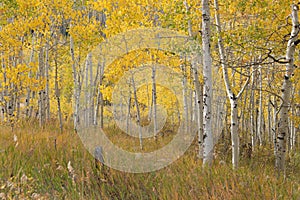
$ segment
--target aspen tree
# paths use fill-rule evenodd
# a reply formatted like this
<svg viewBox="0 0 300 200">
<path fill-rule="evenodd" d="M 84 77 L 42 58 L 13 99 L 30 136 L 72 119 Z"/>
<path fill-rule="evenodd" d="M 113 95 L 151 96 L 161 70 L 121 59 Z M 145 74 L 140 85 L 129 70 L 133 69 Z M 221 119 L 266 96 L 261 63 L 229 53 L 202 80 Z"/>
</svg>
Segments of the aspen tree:
<svg viewBox="0 0 300 200">
<path fill-rule="evenodd" d="M 237 95 L 233 92 L 232 87 L 229 80 L 228 73 L 228 66 L 226 61 L 225 52 L 221 35 L 222 30 L 220 20 L 219 13 L 218 0 L 214 0 L 215 8 L 215 16 L 218 35 L 218 44 L 220 57 L 223 73 L 223 77 L 226 89 L 227 94 L 230 102 L 231 118 L 231 124 L 230 128 L 231 130 L 232 152 L 232 164 L 234 169 L 238 168 L 239 158 L 239 144 L 238 125 L 238 100 L 246 87 L 249 81 L 249 77 L 248 79 Z"/>
<path fill-rule="evenodd" d="M 210 9 L 208 0 L 202 0 L 202 38 L 203 60 L 203 77 L 204 81 L 203 100 L 203 140 L 204 144 L 203 157 L 203 165 L 211 164 L 213 159 L 213 146 L 212 119 L 212 62 L 210 44 Z"/>
<path fill-rule="evenodd" d="M 291 15 L 290 15 L 292 22 L 292 28 L 289 40 L 288 40 L 286 52 L 286 61 L 287 61 L 284 78 L 281 91 L 282 91 L 281 97 L 283 102 L 282 101 L 282 106 L 279 113 L 278 130 L 276 149 L 276 160 L 275 165 L 279 173 L 285 173 L 285 163 L 286 147 L 286 143 L 289 132 L 289 126 L 288 122 L 289 118 L 289 112 L 292 84 L 290 79 L 291 79 L 295 67 L 294 62 L 294 56 L 296 47 L 299 42 L 298 38 L 299 30 L 300 30 L 299 26 L 298 13 L 299 9 L 298 5 L 293 4 L 291 7 Z"/>
</svg>

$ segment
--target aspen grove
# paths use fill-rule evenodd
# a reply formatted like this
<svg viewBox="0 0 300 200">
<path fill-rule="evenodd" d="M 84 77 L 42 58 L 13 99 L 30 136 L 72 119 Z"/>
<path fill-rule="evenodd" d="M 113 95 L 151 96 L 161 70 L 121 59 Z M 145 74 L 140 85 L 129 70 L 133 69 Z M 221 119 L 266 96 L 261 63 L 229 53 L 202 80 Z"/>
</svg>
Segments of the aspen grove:
<svg viewBox="0 0 300 200">
<path fill-rule="evenodd" d="M 189 149 L 195 157 L 191 162 L 196 163 L 201 171 L 216 168 L 216 164 L 229 166 L 233 173 L 238 173 L 246 166 L 251 168 L 264 151 L 274 168 L 275 180 L 291 176 L 292 165 L 300 168 L 300 85 L 299 58 L 300 28 L 298 16 L 300 3 L 283 0 L 239 0 L 201 0 L 117 0 L 1 0 L 0 5 L 0 139 L 7 131 L 8 137 L 15 136 L 13 146 L 17 148 L 19 140 L 27 134 L 20 133 L 25 124 L 33 129 L 46 130 L 53 126 L 52 132 L 58 132 L 48 143 L 56 150 L 59 146 L 59 137 L 66 137 L 67 132 L 76 133 L 82 130 L 82 126 L 98 127 L 105 131 L 112 141 L 119 142 L 119 146 L 131 152 L 149 152 L 168 144 L 180 131 L 184 134 L 195 133 L 195 137 Z M 164 39 L 158 40 L 158 49 L 152 48 L 151 43 L 143 40 L 142 35 L 135 34 L 130 37 L 124 36 L 125 44 L 112 46 L 105 52 L 99 44 L 104 44 L 103 49 L 112 37 L 116 45 L 119 39 L 114 36 L 137 30 L 168 30 L 172 33 L 182 36 L 187 40 L 186 44 L 197 44 L 196 54 L 191 55 L 171 39 L 159 32 Z M 85 172 L 76 171 L 73 163 L 66 158 L 66 171 L 79 196 L 65 196 L 69 198 L 82 199 L 97 198 L 96 194 L 92 197 L 82 191 L 85 183 L 81 177 Z M 114 184 L 109 176 L 119 176 L 110 171 L 105 165 L 105 148 L 97 147 L 95 151 L 95 167 L 101 171 L 99 180 L 102 184 Z M 151 199 L 190 199 L 180 195 L 158 192 L 156 186 L 153 186 Z M 132 197 L 115 192 L 107 193 L 103 192 L 99 197 L 122 199 L 146 198 L 148 194 Z M 14 198 L 5 181 L 0 178 L 0 199 Z M 234 194 L 225 196 L 231 192 L 227 191 L 223 194 L 210 193 L 215 199 L 234 198 Z M 295 196 L 284 196 L 283 200 L 300 198 L 300 185 L 298 181 L 299 187 L 294 189 Z M 0 144 L 0 158 L 8 148 L 3 140 Z M 100 59 L 95 58 L 94 50 L 99 48 L 104 56 Z M 260 198 L 280 199 L 280 194 L 273 194 Z M 126 52 L 112 60 L 109 55 L 115 52 Z M 194 192 L 190 189 L 192 199 L 196 199 Z M 171 46 L 177 48 L 172 53 Z M 191 164 L 184 163 L 188 169 Z M 208 200 L 209 196 L 199 198 Z M 163 71 L 165 66 L 171 69 Z M 134 137 L 125 136 L 124 132 Z M 81 179 L 82 189 L 79 183 Z"/>
</svg>

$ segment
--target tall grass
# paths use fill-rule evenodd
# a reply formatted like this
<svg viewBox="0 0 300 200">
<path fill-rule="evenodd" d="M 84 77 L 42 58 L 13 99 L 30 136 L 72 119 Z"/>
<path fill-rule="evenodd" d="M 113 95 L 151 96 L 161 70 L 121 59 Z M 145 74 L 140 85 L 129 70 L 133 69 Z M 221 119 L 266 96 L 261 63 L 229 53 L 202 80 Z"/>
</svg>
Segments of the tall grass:
<svg viewBox="0 0 300 200">
<path fill-rule="evenodd" d="M 252 158 L 242 158 L 239 170 L 232 170 L 230 163 L 230 151 L 226 150 L 222 143 L 215 148 L 223 151 L 216 151 L 216 159 L 211 167 L 203 169 L 200 161 L 197 157 L 196 143 L 190 147 L 186 154 L 169 166 L 156 172 L 141 174 L 133 174 L 117 171 L 106 167 L 96 168 L 94 159 L 83 146 L 79 138 L 70 127 L 64 127 L 64 132 L 60 133 L 55 123 L 49 123 L 44 129 L 40 129 L 37 124 L 31 122 L 30 124 L 24 123 L 12 132 L 8 127 L 1 127 L 0 131 L 0 198 L 7 199 L 169 199 L 296 199 L 300 199 L 300 155 L 299 150 L 291 153 L 286 177 L 277 177 L 273 168 L 274 159 L 271 148 L 262 148 L 253 153 Z M 128 138 L 119 137 L 118 140 L 124 148 L 129 142 Z M 112 140 L 117 138 L 113 128 L 110 132 Z"/>
</svg>

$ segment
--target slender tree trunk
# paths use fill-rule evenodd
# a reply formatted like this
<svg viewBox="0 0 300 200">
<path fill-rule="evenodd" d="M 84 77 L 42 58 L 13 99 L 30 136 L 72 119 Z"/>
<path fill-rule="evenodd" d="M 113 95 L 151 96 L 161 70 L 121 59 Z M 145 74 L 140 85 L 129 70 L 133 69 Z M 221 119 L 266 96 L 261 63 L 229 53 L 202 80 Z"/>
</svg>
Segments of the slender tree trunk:
<svg viewBox="0 0 300 200">
<path fill-rule="evenodd" d="M 154 126 L 153 135 L 155 138 L 156 140 L 157 124 L 157 101 L 156 103 L 157 98 L 156 83 L 156 66 L 154 66 L 156 65 L 152 66 L 152 106 L 153 106 L 152 110 L 153 116 L 152 118 Z"/>
<path fill-rule="evenodd" d="M 126 121 L 126 133 L 129 134 L 130 134 L 130 129 L 131 115 L 131 90 L 130 93 L 128 100 L 127 114 L 126 118 L 127 116 Z"/>
<path fill-rule="evenodd" d="M 278 110 L 276 97 L 274 95 L 273 111 L 273 137 L 274 153 L 275 157 L 277 152 L 276 150 L 277 142 L 278 129 L 277 127 L 278 121 L 277 123 L 278 119 L 277 114 L 278 114 L 277 110 Z"/>
<path fill-rule="evenodd" d="M 55 52 L 55 56 L 54 60 L 55 64 L 55 75 L 54 79 L 55 85 L 55 96 L 57 103 L 57 112 L 59 123 L 60 131 L 62 134 L 63 130 L 63 125 L 61 109 L 60 94 L 59 86 L 58 75 L 58 66 L 57 59 L 58 61 L 57 55 L 58 53 L 56 47 L 58 41 L 57 40 L 59 39 L 55 38 L 55 42 L 54 46 Z"/>
<path fill-rule="evenodd" d="M 25 114 L 27 118 L 30 118 L 31 117 L 31 113 L 32 107 L 30 104 L 31 91 L 30 87 L 27 87 L 26 101 L 25 104 L 26 109 Z M 34 45 L 35 41 L 35 33 L 33 33 L 32 36 L 32 41 L 31 45 L 32 47 L 29 60 L 29 63 L 33 63 L 34 61 L 34 57 L 35 47 L 34 49 L 35 43 Z M 32 75 L 31 69 L 28 74 L 29 79 L 30 77 L 31 79 Z"/>
<path fill-rule="evenodd" d="M 232 152 L 232 160 L 233 168 L 238 168 L 239 160 L 239 145 L 238 124 L 238 100 L 242 94 L 248 84 L 250 79 L 248 78 L 244 85 L 236 96 L 232 90 L 229 80 L 228 73 L 228 68 L 225 55 L 225 52 L 221 35 L 222 31 L 221 28 L 220 17 L 218 11 L 219 11 L 218 2 L 217 0 L 214 1 L 216 11 L 215 14 L 216 23 L 218 34 L 218 42 L 220 58 L 223 72 L 223 77 L 225 84 L 227 94 L 230 101 L 231 115 L 231 130 Z"/>
<path fill-rule="evenodd" d="M 183 94 L 183 99 L 184 115 L 185 120 L 184 123 L 184 129 L 185 133 L 187 133 L 189 124 L 189 118 L 188 111 L 189 113 L 188 107 L 187 94 L 188 96 L 187 91 L 187 82 L 186 71 L 186 67 L 184 63 L 183 65 L 181 65 L 182 74 L 183 74 L 182 84 L 183 92 L 182 90 Z"/>
<path fill-rule="evenodd" d="M 39 91 L 39 97 L 38 102 L 39 108 L 38 106 L 39 122 L 40 127 L 43 127 L 45 123 L 45 89 L 43 89 Z M 44 58 L 44 52 L 43 47 L 40 47 L 39 56 L 39 73 L 38 75 L 40 79 L 46 78 L 45 77 Z"/>
<path fill-rule="evenodd" d="M 103 96 L 102 92 L 100 88 L 102 86 L 104 71 L 104 64 L 100 64 L 99 62 L 98 66 L 99 72 L 99 84 L 97 90 L 97 96 L 95 108 L 94 117 L 94 125 L 97 125 L 98 123 L 98 115 L 100 115 L 100 128 L 103 128 Z"/>
<path fill-rule="evenodd" d="M 199 68 L 198 66 L 198 62 L 196 62 L 200 60 L 200 55 L 197 55 L 196 57 L 192 59 L 192 66 L 193 82 L 195 89 L 195 103 L 196 101 L 195 108 L 195 112 L 197 128 L 198 136 L 198 149 L 199 147 L 198 154 L 198 158 L 203 159 L 203 88 L 200 84 L 198 73 Z M 188 28 L 189 36 L 192 37 L 192 27 L 191 20 L 189 20 L 188 23 Z M 185 4 L 187 12 L 189 12 L 189 7 L 186 1 L 185 0 Z"/>
<path fill-rule="evenodd" d="M 250 112 L 250 123 L 251 129 L 250 127 L 251 133 L 251 139 L 252 149 L 253 151 L 256 147 L 256 131 L 255 126 L 256 128 L 255 115 L 255 89 L 254 91 L 255 83 L 256 72 L 253 68 L 252 70 L 253 74 L 252 79 L 251 89 L 250 102 L 249 106 Z"/>
<path fill-rule="evenodd" d="M 79 121 L 79 105 L 81 85 L 80 75 L 77 71 L 76 66 L 75 53 L 73 37 L 71 35 L 70 37 L 70 52 L 72 60 L 72 67 L 74 90 L 73 94 L 74 96 L 74 112 L 73 116 L 74 124 L 74 130 L 77 130 L 77 128 Z"/>
<path fill-rule="evenodd" d="M 50 93 L 49 86 L 50 88 L 49 77 L 49 51 L 50 47 L 49 40 L 48 38 L 46 43 L 45 50 L 45 76 L 46 80 L 45 93 L 45 120 L 49 120 L 50 118 Z"/>
<path fill-rule="evenodd" d="M 278 129 L 277 144 L 276 162 L 275 164 L 277 169 L 279 173 L 285 172 L 285 166 L 286 144 L 286 138 L 289 133 L 288 121 L 289 115 L 288 117 L 290 102 L 290 96 L 292 84 L 290 79 L 293 73 L 294 69 L 294 55 L 296 46 L 299 42 L 298 37 L 299 30 L 298 11 L 299 10 L 298 6 L 294 4 L 292 7 L 292 12 L 291 16 L 292 22 L 292 29 L 291 33 L 290 38 L 287 45 L 286 59 L 288 62 L 286 65 L 286 70 L 282 87 L 282 95 L 281 95 L 283 102 L 279 115 Z"/>
<path fill-rule="evenodd" d="M 141 151 L 143 148 L 143 144 L 142 131 L 141 122 L 140 111 L 137 97 L 137 93 L 135 85 L 134 77 L 132 74 L 132 84 L 134 97 L 135 103 L 137 114 L 136 113 L 137 124 L 139 129 L 139 133 L 140 147 Z"/>
<path fill-rule="evenodd" d="M 271 95 L 269 95 L 268 98 L 268 110 L 267 114 L 268 112 L 268 118 L 267 116 L 268 120 L 268 143 L 271 144 L 273 140 L 272 139 L 272 119 L 271 112 L 272 114 L 271 101 Z"/>
<path fill-rule="evenodd" d="M 211 164 L 213 159 L 213 153 L 214 145 L 212 127 L 212 62 L 210 46 L 210 15 L 209 0 L 202 0 L 202 37 L 203 59 L 203 76 L 204 80 L 203 101 L 203 136 L 204 140 L 203 165 Z"/>
<path fill-rule="evenodd" d="M 195 88 L 194 91 L 195 98 L 194 113 L 196 123 L 197 127 L 198 137 L 198 158 L 203 159 L 203 89 L 201 85 L 199 80 L 198 73 L 199 68 L 198 63 L 200 60 L 200 56 L 199 54 L 195 56 L 197 57 L 192 58 L 191 74 L 193 74 L 193 83 Z M 188 20 L 188 33 L 190 38 L 192 39 L 193 35 L 192 34 L 192 24 L 191 20 Z M 184 5 L 186 9 L 186 13 L 190 13 L 190 7 L 187 2 L 188 1 L 184 0 Z"/>
<path fill-rule="evenodd" d="M 95 80 L 93 78 L 94 74 L 93 70 L 92 53 L 89 53 L 88 56 L 88 60 L 89 66 L 88 64 L 89 70 L 89 106 L 89 121 L 91 125 L 93 124 L 94 120 L 94 110 L 95 105 L 94 101 L 95 91 L 95 84 L 97 80 Z M 98 76 L 96 76 L 96 79 L 97 79 Z"/>
<path fill-rule="evenodd" d="M 257 133 L 259 141 L 259 142 L 260 147 L 263 143 L 262 132 L 263 124 L 262 126 L 263 122 L 263 104 L 262 100 L 263 102 L 262 95 L 263 95 L 262 92 L 262 66 L 260 65 L 258 66 L 259 80 L 259 99 L 258 116 L 257 129 Z"/>
<path fill-rule="evenodd" d="M 198 66 L 194 65 L 193 66 L 193 71 L 194 81 L 196 96 L 196 106 L 195 104 L 196 109 L 197 123 L 198 141 L 198 146 L 199 150 L 198 152 L 198 156 L 201 160 L 203 157 L 203 109 L 203 91 L 199 81 L 198 74 L 198 72 L 196 68 Z"/>
</svg>

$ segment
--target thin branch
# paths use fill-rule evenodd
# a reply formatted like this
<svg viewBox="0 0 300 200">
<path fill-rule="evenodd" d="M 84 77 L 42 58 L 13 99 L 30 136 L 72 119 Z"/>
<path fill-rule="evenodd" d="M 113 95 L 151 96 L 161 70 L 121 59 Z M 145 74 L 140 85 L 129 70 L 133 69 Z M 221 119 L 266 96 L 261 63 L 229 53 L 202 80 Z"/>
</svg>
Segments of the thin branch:
<svg viewBox="0 0 300 200">
<path fill-rule="evenodd" d="M 247 78 L 247 80 L 244 84 L 240 91 L 236 97 L 237 99 L 241 96 L 244 91 L 246 87 L 249 83 L 251 75 Z"/>
<path fill-rule="evenodd" d="M 290 62 L 285 60 L 283 60 L 285 61 L 281 60 L 286 58 L 280 58 L 278 59 L 274 58 L 269 52 L 268 57 L 269 58 L 270 58 L 275 62 L 281 64 L 286 64 Z"/>
</svg>

